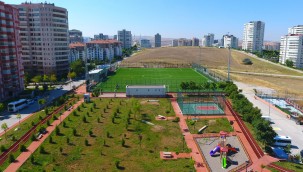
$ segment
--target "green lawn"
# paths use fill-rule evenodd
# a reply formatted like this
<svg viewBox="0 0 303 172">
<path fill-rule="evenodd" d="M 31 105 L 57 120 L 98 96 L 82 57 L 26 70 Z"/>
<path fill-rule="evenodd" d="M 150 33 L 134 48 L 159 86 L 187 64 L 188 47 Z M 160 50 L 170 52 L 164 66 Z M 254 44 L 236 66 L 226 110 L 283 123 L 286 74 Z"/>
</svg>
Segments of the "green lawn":
<svg viewBox="0 0 303 172">
<path fill-rule="evenodd" d="M 278 165 L 287 169 L 292 170 L 296 172 L 302 172 L 303 170 L 303 166 L 302 164 L 298 164 L 290 162 L 275 162 L 274 164 Z M 271 169 L 273 172 L 277 171 L 278 170 Z"/>
<path fill-rule="evenodd" d="M 49 137 L 42 145 L 47 153 L 41 154 L 38 149 L 34 154 L 34 163 L 29 160 L 18 171 L 118 171 L 123 169 L 127 171 L 194 171 L 192 160 L 188 159 L 183 159 L 167 161 L 160 160 L 159 151 L 175 151 L 182 152 L 187 150 L 183 146 L 182 135 L 178 124 L 171 121 L 156 121 L 154 117 L 158 114 L 165 114 L 167 110 L 171 109 L 169 99 L 161 99 L 158 104 L 145 103 L 144 99 L 94 99 L 93 101 L 96 105 L 95 109 L 92 103 L 86 103 L 80 106 L 80 111 L 76 110 L 65 121 L 65 127 L 62 125 L 58 126 L 61 134 L 58 136 L 52 132 L 53 143 L 49 143 Z M 133 107 L 135 100 L 142 105 L 138 113 Z M 142 119 L 155 124 L 154 126 L 141 122 Z M 143 137 L 140 145 L 139 133 Z M 118 160 L 120 163 L 117 169 L 115 164 Z M 125 146 L 122 145 L 122 138 L 125 142 Z M 73 129 L 78 133 L 74 136 Z M 83 122 L 85 117 L 88 122 Z M 71 140 L 67 144 L 67 138 Z M 89 141 L 86 146 L 85 140 Z M 173 112 L 169 112 L 170 117 Z M 119 112 L 115 114 L 119 108 Z"/>
<path fill-rule="evenodd" d="M 190 68 L 121 68 L 113 75 L 108 77 L 108 80 L 98 85 L 98 87 L 102 88 L 102 91 L 107 92 L 114 92 L 118 84 L 117 91 L 120 92 L 125 92 L 126 85 L 167 85 L 169 91 L 178 91 L 180 88 L 180 84 L 182 81 L 186 82 L 193 81 L 197 83 L 202 83 L 208 81 L 206 77 L 198 73 Z"/>
<path fill-rule="evenodd" d="M 208 126 L 204 131 L 203 133 L 218 133 L 221 131 L 232 132 L 233 130 L 229 122 L 226 118 L 216 118 L 212 119 L 198 119 L 194 124 L 191 119 L 187 120 L 186 121 L 189 129 L 192 134 L 197 134 L 199 129 L 205 126 L 205 125 L 209 125 Z"/>
<path fill-rule="evenodd" d="M 5 135 L 1 136 L 0 142 L 0 146 L 6 149 L 7 149 L 12 145 L 19 139 L 28 131 L 32 128 L 33 125 L 38 123 L 42 119 L 46 117 L 45 109 L 40 111 L 32 115 L 27 119 L 18 125 L 12 128 L 8 131 L 6 133 L 6 138 Z M 9 164 L 9 159 L 7 159 L 0 167 L 0 171 L 3 171 Z M 50 114 L 60 106 L 49 106 L 48 108 L 49 110 L 49 114 Z M 16 159 L 19 156 L 20 152 L 19 150 L 15 152 L 14 151 L 13 155 Z M 25 146 L 29 146 L 32 141 L 30 139 L 25 143 L 24 144 Z M 37 130 L 42 127 L 47 127 L 46 123 L 45 125 L 44 123 L 43 125 L 37 128 Z M 50 123 L 52 123 L 54 119 L 52 118 L 50 121 Z M 15 130 L 16 128 L 20 128 L 19 130 Z M 59 114 L 56 114 L 56 116 L 59 116 Z M 63 110 L 60 112 L 63 112 L 64 108 Z M 68 99 L 71 100 L 71 98 Z M 2 153 L 1 150 L 0 153 Z"/>
</svg>

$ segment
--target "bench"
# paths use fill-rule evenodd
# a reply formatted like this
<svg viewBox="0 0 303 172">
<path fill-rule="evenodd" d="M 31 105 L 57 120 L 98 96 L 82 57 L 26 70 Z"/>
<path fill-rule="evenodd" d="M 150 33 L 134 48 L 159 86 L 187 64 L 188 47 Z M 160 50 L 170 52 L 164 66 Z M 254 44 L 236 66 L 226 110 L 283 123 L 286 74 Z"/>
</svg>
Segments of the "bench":
<svg viewBox="0 0 303 172">
<path fill-rule="evenodd" d="M 171 152 L 163 152 L 163 157 L 166 158 L 172 158 L 173 157 Z"/>
</svg>

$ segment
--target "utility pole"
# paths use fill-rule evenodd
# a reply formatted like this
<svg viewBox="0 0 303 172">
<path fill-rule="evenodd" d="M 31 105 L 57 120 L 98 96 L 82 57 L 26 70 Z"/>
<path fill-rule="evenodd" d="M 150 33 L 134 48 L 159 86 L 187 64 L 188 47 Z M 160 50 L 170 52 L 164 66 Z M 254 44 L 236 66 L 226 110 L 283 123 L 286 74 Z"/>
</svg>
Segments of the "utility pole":
<svg viewBox="0 0 303 172">
<path fill-rule="evenodd" d="M 230 64 L 231 54 L 230 45 L 228 45 L 228 49 L 229 53 L 228 56 L 229 54 L 228 59 L 228 73 L 227 80 L 230 81 Z"/>
</svg>

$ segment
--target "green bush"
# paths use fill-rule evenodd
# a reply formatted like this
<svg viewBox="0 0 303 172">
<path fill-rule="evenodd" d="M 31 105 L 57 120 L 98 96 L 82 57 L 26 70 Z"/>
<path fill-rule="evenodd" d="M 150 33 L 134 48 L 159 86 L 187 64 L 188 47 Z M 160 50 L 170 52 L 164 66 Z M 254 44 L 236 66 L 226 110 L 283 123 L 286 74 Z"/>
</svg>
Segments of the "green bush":
<svg viewBox="0 0 303 172">
<path fill-rule="evenodd" d="M 9 162 L 12 163 L 15 161 L 15 158 L 13 154 L 10 154 L 9 157 Z"/>
<path fill-rule="evenodd" d="M 179 122 L 181 120 L 179 119 L 181 118 L 177 117 L 172 121 L 175 122 Z"/>
<path fill-rule="evenodd" d="M 22 152 L 26 152 L 27 150 L 26 146 L 22 144 L 20 147 L 20 151 Z"/>
<path fill-rule="evenodd" d="M 242 60 L 242 63 L 245 65 L 252 65 L 253 64 L 251 60 L 248 58 L 246 58 Z"/>
</svg>

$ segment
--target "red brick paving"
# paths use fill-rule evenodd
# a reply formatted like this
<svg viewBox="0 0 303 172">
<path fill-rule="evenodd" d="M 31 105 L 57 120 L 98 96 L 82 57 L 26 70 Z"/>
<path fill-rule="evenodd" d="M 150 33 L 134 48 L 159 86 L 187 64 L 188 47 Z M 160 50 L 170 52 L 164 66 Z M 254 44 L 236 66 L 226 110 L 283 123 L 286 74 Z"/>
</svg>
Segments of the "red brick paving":
<svg viewBox="0 0 303 172">
<path fill-rule="evenodd" d="M 27 149 L 29 151 L 25 152 L 22 152 L 17 158 L 15 162 L 10 164 L 6 169 L 4 172 L 13 172 L 18 170 L 23 164 L 31 155 L 34 151 L 35 152 L 38 148 L 53 131 L 55 130 L 56 126 L 60 124 L 72 111 L 67 111 L 63 113 L 59 119 L 54 121 L 51 125 L 45 129 L 49 132 L 45 133 L 42 138 L 37 141 L 32 142 Z M 79 101 L 74 105 L 73 106 L 75 110 L 79 105 L 81 105 L 82 104 L 84 100 L 82 99 Z"/>
</svg>

